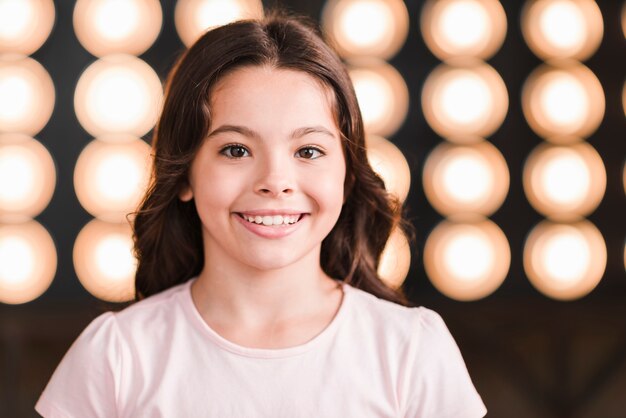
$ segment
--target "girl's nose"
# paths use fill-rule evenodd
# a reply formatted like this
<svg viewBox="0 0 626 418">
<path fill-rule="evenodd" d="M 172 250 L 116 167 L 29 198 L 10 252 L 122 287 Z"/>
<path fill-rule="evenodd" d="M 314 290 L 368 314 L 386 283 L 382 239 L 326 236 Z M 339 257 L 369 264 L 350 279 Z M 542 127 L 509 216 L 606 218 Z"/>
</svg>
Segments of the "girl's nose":
<svg viewBox="0 0 626 418">
<path fill-rule="evenodd" d="M 255 186 L 256 193 L 266 196 L 275 197 L 283 195 L 287 196 L 293 194 L 295 186 L 294 177 L 289 162 L 281 160 L 277 158 L 271 158 L 259 167 L 259 174 Z"/>
</svg>

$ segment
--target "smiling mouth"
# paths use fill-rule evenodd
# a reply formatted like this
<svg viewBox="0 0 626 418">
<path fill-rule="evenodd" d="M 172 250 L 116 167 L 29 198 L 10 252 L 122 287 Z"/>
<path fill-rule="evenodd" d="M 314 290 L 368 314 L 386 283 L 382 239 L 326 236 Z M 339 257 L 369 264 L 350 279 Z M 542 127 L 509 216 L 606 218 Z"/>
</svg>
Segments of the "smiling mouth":
<svg viewBox="0 0 626 418">
<path fill-rule="evenodd" d="M 236 214 L 246 221 L 253 224 L 268 226 L 273 226 L 292 225 L 300 221 L 305 214 L 289 215 L 249 215 L 241 213 Z"/>
</svg>

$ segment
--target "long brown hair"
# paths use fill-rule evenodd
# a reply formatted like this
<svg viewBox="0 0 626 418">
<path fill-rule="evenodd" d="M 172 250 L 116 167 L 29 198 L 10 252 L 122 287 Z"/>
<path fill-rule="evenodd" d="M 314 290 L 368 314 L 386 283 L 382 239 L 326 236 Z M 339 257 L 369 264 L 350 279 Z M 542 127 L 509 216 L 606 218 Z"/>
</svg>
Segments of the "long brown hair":
<svg viewBox="0 0 626 418">
<path fill-rule="evenodd" d="M 363 124 L 355 93 L 345 67 L 334 51 L 324 42 L 318 28 L 305 18 L 289 16 L 283 12 L 274 12 L 262 20 L 243 20 L 207 32 L 178 60 L 167 80 L 164 107 L 153 136 L 154 163 L 150 185 L 134 219 L 135 254 L 138 260 L 135 287 L 137 301 L 183 282 L 199 274 L 204 264 L 201 224 L 193 201 L 183 202 L 178 198 L 179 192 L 186 183 L 191 163 L 208 132 L 211 122 L 210 95 L 213 87 L 220 78 L 237 68 L 260 65 L 305 72 L 319 81 L 333 93 L 333 109 L 342 137 L 346 162 L 346 199 L 337 223 L 322 243 L 320 264 L 325 273 L 384 299 L 403 304 L 407 303 L 403 294 L 384 285 L 377 273 L 380 256 L 394 226 L 403 226 L 400 204 L 386 192 L 382 181 L 373 171 L 367 161 Z"/>
</svg>

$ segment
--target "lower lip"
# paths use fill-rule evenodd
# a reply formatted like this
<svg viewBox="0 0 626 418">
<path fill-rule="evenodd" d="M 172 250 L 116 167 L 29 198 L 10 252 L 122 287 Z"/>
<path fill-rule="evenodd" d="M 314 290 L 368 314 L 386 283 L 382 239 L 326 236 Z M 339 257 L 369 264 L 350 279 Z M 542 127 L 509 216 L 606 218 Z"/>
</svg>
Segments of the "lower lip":
<svg viewBox="0 0 626 418">
<path fill-rule="evenodd" d="M 261 224 L 252 223 L 247 221 L 237 214 L 232 215 L 249 231 L 263 238 L 274 239 L 282 238 L 291 234 L 305 221 L 306 215 L 301 215 L 299 221 L 293 224 L 290 224 L 278 226 L 268 226 Z"/>
</svg>

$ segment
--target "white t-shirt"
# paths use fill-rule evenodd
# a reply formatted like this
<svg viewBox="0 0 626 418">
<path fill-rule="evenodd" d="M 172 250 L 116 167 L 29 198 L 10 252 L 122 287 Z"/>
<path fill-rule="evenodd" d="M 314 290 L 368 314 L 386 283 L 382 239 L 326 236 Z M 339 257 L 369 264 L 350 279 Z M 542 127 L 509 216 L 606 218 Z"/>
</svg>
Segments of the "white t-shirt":
<svg viewBox="0 0 626 418">
<path fill-rule="evenodd" d="M 210 417 L 229 418 L 372 417 L 471 418 L 485 416 L 486 410 L 471 381 L 458 348 L 442 320 L 436 313 L 424 308 L 407 308 L 381 299 L 345 284 L 342 304 L 334 319 L 321 333 L 305 344 L 283 349 L 263 349 L 243 347 L 224 339 L 203 321 L 191 298 L 191 280 L 135 304 L 118 313 L 105 313 L 94 320 L 74 343 L 56 370 L 36 406 L 36 410 L 45 417 Z"/>
</svg>

